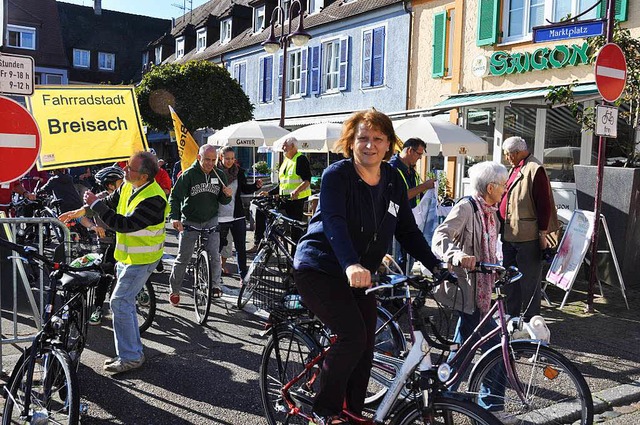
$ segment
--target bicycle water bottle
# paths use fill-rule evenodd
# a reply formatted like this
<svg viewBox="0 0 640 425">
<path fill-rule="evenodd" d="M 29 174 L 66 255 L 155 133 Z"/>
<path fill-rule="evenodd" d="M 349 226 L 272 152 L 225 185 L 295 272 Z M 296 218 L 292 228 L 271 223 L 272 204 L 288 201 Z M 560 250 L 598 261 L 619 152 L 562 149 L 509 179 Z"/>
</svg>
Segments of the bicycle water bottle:
<svg viewBox="0 0 640 425">
<path fill-rule="evenodd" d="M 288 295 L 284 297 L 284 304 L 285 308 L 292 310 L 302 309 L 303 307 L 301 301 L 301 296 L 299 295 Z"/>
</svg>

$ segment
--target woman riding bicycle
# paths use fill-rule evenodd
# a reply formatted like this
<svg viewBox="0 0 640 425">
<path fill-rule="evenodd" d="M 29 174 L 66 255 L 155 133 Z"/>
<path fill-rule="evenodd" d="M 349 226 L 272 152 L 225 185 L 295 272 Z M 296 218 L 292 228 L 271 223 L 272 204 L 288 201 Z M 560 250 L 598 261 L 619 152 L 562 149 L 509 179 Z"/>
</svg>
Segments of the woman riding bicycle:
<svg viewBox="0 0 640 425">
<path fill-rule="evenodd" d="M 365 295 L 365 289 L 371 286 L 371 276 L 379 266 L 394 236 L 411 255 L 430 269 L 434 269 L 439 263 L 416 225 L 409 205 L 407 192 L 401 177 L 393 168 L 383 161 L 391 156 L 396 136 L 390 119 L 383 113 L 372 109 L 355 113 L 345 122 L 340 140 L 336 143 L 336 151 L 342 152 L 345 159 L 329 166 L 322 175 L 319 205 L 310 222 L 308 230 L 298 245 L 294 262 L 294 276 L 297 288 L 305 304 L 337 337 L 326 356 L 322 368 L 320 388 L 314 401 L 313 411 L 318 424 L 332 424 L 349 423 L 339 416 L 345 400 L 350 411 L 358 414 L 362 411 L 373 357 L 376 316 L 376 301 L 373 294 Z"/>
<path fill-rule="evenodd" d="M 496 256 L 500 223 L 497 216 L 497 206 L 503 195 L 508 174 L 507 169 L 501 164 L 491 161 L 477 163 L 469 169 L 469 174 L 473 195 L 461 199 L 453 208 L 443 223 L 437 227 L 432 241 L 434 253 L 453 266 L 453 270 L 458 277 L 457 285 L 445 282 L 438 287 L 435 294 L 437 300 L 445 305 L 458 311 L 459 319 L 456 327 L 454 341 L 460 344 L 470 337 L 491 306 L 491 296 L 493 292 L 494 276 L 489 274 L 467 274 L 467 270 L 473 270 L 477 262 L 498 263 Z M 480 404 L 491 410 L 501 410 L 499 406 L 494 405 L 495 401 L 485 396 Z M 499 333 L 481 348 L 485 351 L 500 343 Z M 497 325 L 494 320 L 482 332 L 487 333 Z M 505 389 L 486 389 L 488 394 Z"/>
</svg>

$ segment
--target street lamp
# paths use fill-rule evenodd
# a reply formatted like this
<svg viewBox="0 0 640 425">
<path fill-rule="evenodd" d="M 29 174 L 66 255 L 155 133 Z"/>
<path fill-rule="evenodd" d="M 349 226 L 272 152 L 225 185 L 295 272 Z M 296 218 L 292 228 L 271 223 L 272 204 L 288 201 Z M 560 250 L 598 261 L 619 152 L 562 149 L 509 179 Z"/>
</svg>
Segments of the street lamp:
<svg viewBox="0 0 640 425">
<path fill-rule="evenodd" d="M 287 49 L 290 40 L 297 46 L 302 47 L 311 39 L 311 35 L 305 31 L 303 23 L 304 16 L 302 6 L 300 0 L 293 0 L 289 8 L 287 17 L 283 8 L 277 5 L 272 13 L 270 23 L 270 33 L 268 38 L 261 44 L 267 53 L 273 54 L 283 47 L 283 61 L 281 93 L 281 108 L 279 126 L 284 128 L 286 87 L 287 81 Z M 297 4 L 299 15 L 299 21 L 297 29 L 291 34 L 291 22 L 294 8 Z M 279 39 L 275 37 L 275 24 L 279 15 L 281 19 L 282 33 Z M 289 19 L 288 29 L 287 33 L 284 32 L 285 26 L 285 18 Z"/>
</svg>

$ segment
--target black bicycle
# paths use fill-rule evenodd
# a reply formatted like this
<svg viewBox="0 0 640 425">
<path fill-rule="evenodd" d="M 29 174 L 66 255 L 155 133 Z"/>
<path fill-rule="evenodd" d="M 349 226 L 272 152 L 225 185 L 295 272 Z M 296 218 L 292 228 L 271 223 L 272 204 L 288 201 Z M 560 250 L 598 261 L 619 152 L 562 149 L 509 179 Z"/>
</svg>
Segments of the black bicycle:
<svg viewBox="0 0 640 425">
<path fill-rule="evenodd" d="M 189 267 L 193 272 L 193 290 L 194 308 L 196 320 L 199 324 L 204 324 L 209 316 L 212 297 L 213 283 L 213 275 L 210 260 L 209 252 L 207 248 L 207 243 L 209 235 L 214 232 L 219 232 L 219 226 L 215 226 L 208 228 L 199 228 L 185 224 L 184 231 L 193 231 L 198 232 L 198 238 L 196 244 L 196 250 L 194 256 L 195 260 L 191 262 Z"/>
<path fill-rule="evenodd" d="M 54 262 L 41 255 L 32 247 L 22 246 L 0 238 L 0 245 L 17 253 L 17 258 L 48 273 L 47 301 L 43 313 L 43 325 L 31 344 L 19 358 L 3 391 L 6 399 L 2 417 L 2 424 L 28 423 L 34 424 L 49 423 L 78 424 L 80 412 L 80 398 L 76 373 L 86 340 L 89 303 L 93 298 L 93 290 L 104 276 L 99 266 L 72 268 L 69 264 Z"/>
</svg>

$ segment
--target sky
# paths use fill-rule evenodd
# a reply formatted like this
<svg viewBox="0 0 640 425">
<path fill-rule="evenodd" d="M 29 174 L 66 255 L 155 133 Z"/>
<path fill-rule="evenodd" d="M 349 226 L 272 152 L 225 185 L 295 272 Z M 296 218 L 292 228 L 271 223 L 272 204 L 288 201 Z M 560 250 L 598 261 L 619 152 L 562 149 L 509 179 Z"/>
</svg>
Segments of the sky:
<svg viewBox="0 0 640 425">
<path fill-rule="evenodd" d="M 179 8 L 172 5 L 175 4 L 182 6 L 186 3 L 187 11 L 189 7 L 189 0 L 102 0 L 102 10 L 110 10 L 148 16 L 168 19 L 180 17 L 185 13 Z M 93 0 L 64 0 L 65 3 L 70 3 L 93 7 Z M 193 9 L 205 3 L 208 0 L 192 0 L 193 5 Z"/>
</svg>

